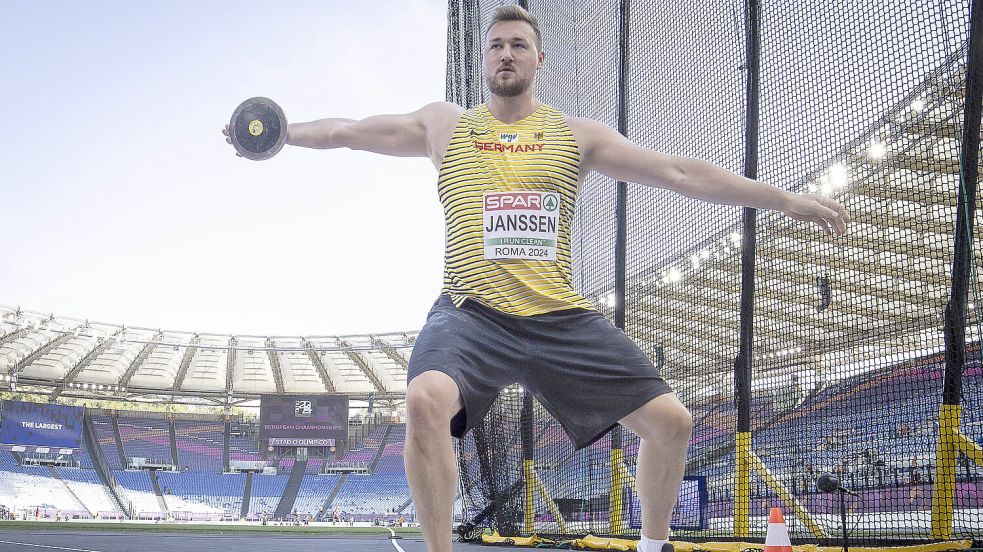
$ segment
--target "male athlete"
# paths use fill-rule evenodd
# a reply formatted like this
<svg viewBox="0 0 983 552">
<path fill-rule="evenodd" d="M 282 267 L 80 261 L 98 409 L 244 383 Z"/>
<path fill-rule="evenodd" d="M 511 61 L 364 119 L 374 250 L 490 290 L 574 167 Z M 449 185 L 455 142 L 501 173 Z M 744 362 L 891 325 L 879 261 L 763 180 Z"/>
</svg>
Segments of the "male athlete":
<svg viewBox="0 0 983 552">
<path fill-rule="evenodd" d="M 640 552 L 668 552 L 669 519 L 681 485 L 693 419 L 644 353 L 572 289 L 570 229 L 578 188 L 591 169 L 616 180 L 663 188 L 710 202 L 780 210 L 794 219 L 813 222 L 829 233 L 843 234 L 849 216 L 840 204 L 822 196 L 793 194 L 740 176 L 698 160 L 669 156 L 640 147 L 600 122 L 568 116 L 534 99 L 533 80 L 545 59 L 537 20 L 520 7 L 499 7 L 486 33 L 483 49 L 485 79 L 492 96 L 487 103 L 468 110 L 447 102 L 432 103 L 410 114 L 374 116 L 363 120 L 329 119 L 289 125 L 287 144 L 312 148 L 350 148 L 397 156 L 427 156 L 438 170 L 438 193 L 447 217 L 444 286 L 417 340 L 409 363 L 407 395 L 406 473 L 429 552 L 451 552 L 451 523 L 457 471 L 451 441 L 476 426 L 502 388 L 516 382 L 535 395 L 563 427 L 577 449 L 587 446 L 619 423 L 640 436 L 636 481 L 643 512 Z"/>
</svg>

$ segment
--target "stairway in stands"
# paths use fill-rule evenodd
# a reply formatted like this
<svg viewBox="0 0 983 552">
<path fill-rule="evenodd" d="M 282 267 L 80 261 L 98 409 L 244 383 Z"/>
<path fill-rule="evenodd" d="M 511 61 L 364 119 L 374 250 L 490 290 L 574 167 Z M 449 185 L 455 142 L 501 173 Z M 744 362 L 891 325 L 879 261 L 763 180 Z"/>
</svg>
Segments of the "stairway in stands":
<svg viewBox="0 0 983 552">
<path fill-rule="evenodd" d="M 169 435 L 171 458 L 172 464 L 178 468 L 176 469 L 180 469 L 179 457 L 178 452 L 176 441 L 176 433 L 175 422 L 170 419 L 169 424 Z"/>
<path fill-rule="evenodd" d="M 328 496 L 323 504 L 321 514 L 318 519 L 321 521 L 329 520 L 333 512 L 332 507 L 333 503 L 347 479 L 350 474 L 344 473 L 338 479 L 333 490 Z"/>
<path fill-rule="evenodd" d="M 253 479 L 253 472 L 247 472 L 244 487 L 242 505 L 240 515 L 240 519 L 246 518 L 249 512 L 251 496 L 251 491 Z"/>
<path fill-rule="evenodd" d="M 290 476 L 275 510 L 274 517 L 278 519 L 284 519 L 291 513 L 304 475 L 306 470 L 307 460 L 297 460 L 293 465 Z"/>
<path fill-rule="evenodd" d="M 125 451 L 123 446 L 117 416 L 112 416 L 111 420 L 115 442 L 120 461 L 121 466 L 125 469 L 129 466 L 129 462 L 127 460 Z"/>
<path fill-rule="evenodd" d="M 78 509 L 86 512 L 90 515 L 94 514 L 82 501 L 70 486 L 66 484 L 59 471 L 55 466 L 49 465 L 48 468 L 51 477 L 59 481 L 60 484 L 65 487 L 70 495 L 75 499 L 79 507 Z"/>
<path fill-rule="evenodd" d="M 163 494 L 155 470 L 149 470 L 148 472 L 152 487 L 156 495 L 160 511 L 166 514 L 169 510 L 163 497 Z"/>
<path fill-rule="evenodd" d="M 97 472 L 102 483 L 107 489 L 121 512 L 123 512 L 129 517 L 133 516 L 132 502 L 123 500 L 124 494 L 117 484 L 108 467 L 101 448 L 98 443 L 98 437 L 90 415 L 86 412 L 83 417 L 83 426 L 85 434 L 83 441 L 93 465 Z"/>
<path fill-rule="evenodd" d="M 380 442 L 378 449 L 369 467 L 369 472 L 374 473 L 377 465 L 384 452 L 389 440 L 393 427 L 392 425 L 387 425 L 385 431 L 384 435 Z"/>
</svg>

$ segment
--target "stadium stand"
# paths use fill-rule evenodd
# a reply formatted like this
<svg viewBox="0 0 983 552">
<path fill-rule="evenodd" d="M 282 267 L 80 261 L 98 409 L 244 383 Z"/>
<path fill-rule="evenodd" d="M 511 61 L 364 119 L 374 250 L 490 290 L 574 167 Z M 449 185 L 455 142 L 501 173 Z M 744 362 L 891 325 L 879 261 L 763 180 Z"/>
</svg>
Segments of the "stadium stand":
<svg viewBox="0 0 983 552">
<path fill-rule="evenodd" d="M 108 489 L 104 486 L 95 470 L 90 468 L 66 468 L 57 470 L 65 484 L 83 504 L 91 514 L 101 517 L 119 517 L 122 513 L 109 493 Z"/>
<path fill-rule="evenodd" d="M 773 409 L 771 401 L 759 400 L 755 402 L 756 419 L 772 421 L 754 433 L 755 446 L 766 458 L 769 447 L 791 432 L 808 428 L 816 437 L 816 446 L 802 449 L 806 461 L 788 484 L 800 496 L 815 495 L 814 477 L 825 470 L 840 473 L 844 484 L 858 491 L 894 489 L 891 499 L 910 496 L 919 501 L 918 484 L 930 483 L 937 428 L 931 420 L 937 407 L 938 363 L 926 365 L 896 366 L 876 374 L 866 374 L 827 385 L 790 410 Z M 221 474 L 225 424 L 212 420 L 175 420 L 174 425 L 180 470 L 155 472 L 162 498 L 156 497 L 149 472 L 121 469 L 111 417 L 93 414 L 92 421 L 99 446 L 137 517 L 208 520 L 237 519 L 242 511 L 246 474 Z M 307 464 L 290 512 L 304 517 L 340 511 L 345 519 L 374 520 L 408 510 L 410 496 L 403 465 L 405 424 L 373 426 L 358 449 L 350 450 L 339 461 L 311 458 Z M 0 504 L 17 511 L 77 517 L 116 517 L 123 515 L 92 465 L 83 436 L 83 447 L 74 454 L 76 467 L 47 468 L 21 465 L 15 453 L 0 451 Z M 729 515 L 734 458 L 727 413 L 731 405 L 710 398 L 691 407 L 696 418 L 712 412 L 715 425 L 699 424 L 690 442 L 690 459 L 705 457 L 705 463 L 692 460 L 688 474 L 708 477 L 712 514 Z M 560 470 L 560 481 L 577 481 L 591 469 L 597 484 L 593 491 L 598 498 L 608 494 L 608 478 L 596 476 L 609 468 L 610 438 L 604 437 L 586 450 L 588 462 L 569 458 L 548 466 L 541 452 L 567 439 L 555 421 L 540 422 L 535 426 L 537 463 L 544 470 Z M 169 422 L 153 418 L 128 417 L 117 420 L 126 455 L 170 460 Z M 279 470 L 277 475 L 253 475 L 246 511 L 249 518 L 272 517 L 281 501 L 295 460 L 288 456 L 268 462 Z M 871 450 L 857 421 L 860 409 L 866 412 L 865 420 L 889 420 L 908 435 L 908 439 L 881 443 Z M 261 461 L 255 425 L 235 423 L 230 442 L 230 458 Z M 979 366 L 967 371 L 965 394 L 972 401 L 967 406 L 967 423 L 981 424 L 978 401 L 983 387 Z M 334 465 L 374 466 L 369 474 L 349 474 L 339 487 L 340 474 L 320 475 L 321 470 Z M 968 462 L 957 477 L 977 490 L 981 488 L 981 469 Z M 636 455 L 638 439 L 626 434 L 625 449 L 628 458 Z M 907 392 L 888 395 L 884 390 L 905 381 Z M 574 489 L 550 489 L 558 500 L 574 493 Z M 767 489 L 757 484 L 752 490 L 755 496 L 767 497 Z M 325 504 L 337 488 L 333 501 Z"/>
<path fill-rule="evenodd" d="M 261 461 L 265 458 L 260 453 L 256 441 L 256 435 L 259 429 L 249 424 L 232 423 L 230 427 L 230 434 L 229 457 L 231 461 Z"/>
<path fill-rule="evenodd" d="M 145 458 L 149 461 L 158 464 L 171 464 L 170 436 L 168 422 L 164 420 L 152 419 L 120 418 L 118 422 L 120 435 L 127 458 L 140 457 Z"/>
<path fill-rule="evenodd" d="M 369 466 L 375 458 L 380 447 L 387 430 L 387 426 L 382 425 L 374 427 L 364 439 L 360 448 L 350 450 L 339 460 L 339 465 L 365 466 Z"/>
<path fill-rule="evenodd" d="M 126 495 L 127 499 L 131 501 L 135 512 L 138 518 L 159 518 L 166 517 L 166 513 L 162 507 L 154 491 L 147 471 L 128 471 L 115 471 L 114 476 Z"/>
<path fill-rule="evenodd" d="M 385 428 L 376 428 L 366 440 L 366 448 L 351 455 L 354 461 L 363 461 L 369 450 L 373 451 L 372 459 L 379 450 L 374 437 L 380 432 L 384 435 L 388 432 L 390 443 L 384 445 L 371 474 L 353 474 L 348 477 L 332 504 L 331 508 L 339 508 L 347 514 L 384 514 L 393 512 L 408 501 L 410 494 L 406 478 L 403 457 L 405 441 L 405 423 Z"/>
<path fill-rule="evenodd" d="M 28 516 L 40 514 L 46 517 L 64 516 L 69 517 L 92 517 L 89 512 L 68 487 L 52 476 L 48 468 L 43 466 L 26 466 L 18 465 L 9 452 L 5 451 L 0 455 L 3 459 L 0 463 L 0 504 L 11 510 L 24 512 Z"/>
<path fill-rule="evenodd" d="M 340 476 L 336 475 L 305 475 L 298 492 L 297 497 L 294 503 L 294 510 L 300 515 L 306 515 L 315 516 L 319 514 L 326 500 L 336 485 Z"/>
<path fill-rule="evenodd" d="M 220 422 L 177 420 L 175 422 L 176 446 L 178 451 L 179 463 L 182 469 L 187 468 L 198 470 L 220 472 L 223 468 L 224 424 Z"/>
<path fill-rule="evenodd" d="M 125 466 L 116 445 L 117 441 L 111 417 L 95 415 L 92 418 L 92 423 L 95 430 L 98 441 L 98 445 L 101 449 L 107 464 L 107 468 L 111 470 L 122 470 Z"/>
<path fill-rule="evenodd" d="M 287 484 L 289 475 L 255 475 L 252 480 L 252 486 L 248 512 L 250 517 L 267 516 L 271 516 L 274 512 Z"/>
<path fill-rule="evenodd" d="M 245 478 L 245 474 L 223 474 L 216 472 L 209 472 L 191 470 L 184 472 L 172 472 L 162 471 L 158 472 L 158 479 L 169 511 L 176 513 L 189 513 L 193 519 L 238 519 L 241 508 Z"/>
</svg>

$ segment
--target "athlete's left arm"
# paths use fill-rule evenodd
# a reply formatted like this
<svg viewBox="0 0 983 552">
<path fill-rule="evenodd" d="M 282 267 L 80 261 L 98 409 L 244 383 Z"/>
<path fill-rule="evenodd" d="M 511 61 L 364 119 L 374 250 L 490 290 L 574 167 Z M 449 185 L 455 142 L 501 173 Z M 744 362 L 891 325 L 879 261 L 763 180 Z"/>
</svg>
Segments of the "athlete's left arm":
<svg viewBox="0 0 983 552">
<path fill-rule="evenodd" d="M 580 149 L 582 171 L 594 170 L 613 179 L 667 189 L 689 197 L 714 203 L 746 206 L 755 208 L 780 210 L 793 219 L 814 222 L 827 232 L 842 235 L 850 216 L 841 204 L 830 198 L 816 194 L 795 194 L 767 184 L 749 179 L 701 160 L 663 154 L 634 144 L 612 128 L 591 119 L 568 117 L 567 121 Z"/>
</svg>

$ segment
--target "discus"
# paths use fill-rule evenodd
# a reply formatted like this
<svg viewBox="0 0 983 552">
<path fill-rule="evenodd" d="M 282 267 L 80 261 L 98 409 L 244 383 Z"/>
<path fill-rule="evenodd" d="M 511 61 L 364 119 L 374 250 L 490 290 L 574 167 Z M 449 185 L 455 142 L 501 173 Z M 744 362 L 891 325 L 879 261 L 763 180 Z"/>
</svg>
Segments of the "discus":
<svg viewBox="0 0 983 552">
<path fill-rule="evenodd" d="M 266 160 L 278 153 L 285 143 L 287 132 L 287 121 L 281 108 L 272 100 L 262 97 L 254 97 L 243 102 L 234 110 L 229 127 L 229 136 L 234 147 L 241 156 L 253 160 Z"/>
</svg>

